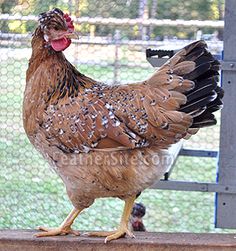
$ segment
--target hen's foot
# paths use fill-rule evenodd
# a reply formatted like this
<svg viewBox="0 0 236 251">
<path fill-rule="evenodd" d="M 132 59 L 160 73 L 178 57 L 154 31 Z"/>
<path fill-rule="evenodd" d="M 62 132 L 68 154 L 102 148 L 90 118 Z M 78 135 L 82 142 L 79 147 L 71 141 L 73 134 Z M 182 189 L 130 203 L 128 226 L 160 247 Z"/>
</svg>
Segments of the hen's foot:
<svg viewBox="0 0 236 251">
<path fill-rule="evenodd" d="M 106 232 L 91 232 L 86 235 L 91 236 L 106 237 L 105 242 L 106 243 L 112 240 L 115 240 L 122 237 L 126 235 L 126 234 L 132 238 L 135 238 L 134 234 L 128 229 L 128 225 L 129 217 L 131 213 L 132 209 L 136 196 L 133 196 L 125 200 L 125 205 L 123 213 L 121 220 L 121 222 L 117 230 L 116 231 Z"/>
<path fill-rule="evenodd" d="M 127 235 L 132 238 L 135 238 L 134 234 L 127 228 L 125 227 L 121 227 L 116 230 L 117 231 L 111 232 L 111 234 L 106 237 L 105 242 L 106 243 L 112 240 L 115 240 L 120 238 L 126 235 Z"/>
<path fill-rule="evenodd" d="M 34 235 L 37 237 L 43 237 L 61 235 L 68 235 L 66 234 L 80 235 L 79 231 L 74 231 L 76 230 L 71 229 L 71 224 L 72 226 L 73 222 L 78 215 L 82 210 L 83 209 L 78 209 L 74 208 L 59 227 L 55 228 L 39 227 L 36 229 L 41 230 L 45 232 L 38 233 Z"/>
<path fill-rule="evenodd" d="M 106 237 L 105 242 L 106 243 L 112 240 L 115 240 L 125 236 L 126 235 L 127 235 L 132 238 L 135 238 L 134 234 L 126 227 L 121 227 L 114 231 L 104 231 L 92 232 L 86 233 L 87 236 L 94 237 Z"/>
<path fill-rule="evenodd" d="M 41 232 L 34 235 L 37 237 L 43 237 L 52 236 L 63 235 L 72 234 L 78 236 L 80 235 L 80 232 L 72 229 L 69 227 L 63 227 L 53 228 L 41 227 L 41 226 L 36 229 L 40 230 L 45 232 Z"/>
</svg>

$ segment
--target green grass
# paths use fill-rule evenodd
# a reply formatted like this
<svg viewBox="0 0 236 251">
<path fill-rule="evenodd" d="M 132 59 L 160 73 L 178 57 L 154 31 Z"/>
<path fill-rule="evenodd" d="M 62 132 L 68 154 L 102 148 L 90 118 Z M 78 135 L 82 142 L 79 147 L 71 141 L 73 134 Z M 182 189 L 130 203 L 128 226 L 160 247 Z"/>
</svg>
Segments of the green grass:
<svg viewBox="0 0 236 251">
<path fill-rule="evenodd" d="M 48 165 L 40 155 L 30 144 L 23 130 L 22 123 L 22 102 L 27 64 L 26 60 L 19 61 L 12 59 L 1 62 L 0 75 L 0 162 L 0 228 L 33 228 L 38 225 L 44 225 L 55 226 L 59 224 L 71 209 L 71 204 L 68 199 L 63 183 L 54 172 L 49 169 Z M 223 231 L 214 229 L 214 195 L 207 193 L 147 190 L 137 199 L 147 206 L 147 214 L 144 219 L 147 229 L 151 231 L 180 231 L 203 232 L 212 232 Z M 85 230 L 100 229 L 112 229 L 118 224 L 124 202 L 117 199 L 99 199 L 79 217 L 75 224 L 77 228 Z M 180 157 L 172 174 L 172 179 L 215 182 L 216 160 L 200 158 Z M 219 127 L 206 129 L 186 143 L 186 147 L 217 149 L 219 141 L 218 137 Z M 113 67 L 90 66 L 82 65 L 78 67 L 80 71 L 104 82 L 113 80 Z M 119 78 L 122 82 L 135 81 L 146 78 L 153 70 L 142 69 L 138 68 L 120 69 Z"/>
</svg>

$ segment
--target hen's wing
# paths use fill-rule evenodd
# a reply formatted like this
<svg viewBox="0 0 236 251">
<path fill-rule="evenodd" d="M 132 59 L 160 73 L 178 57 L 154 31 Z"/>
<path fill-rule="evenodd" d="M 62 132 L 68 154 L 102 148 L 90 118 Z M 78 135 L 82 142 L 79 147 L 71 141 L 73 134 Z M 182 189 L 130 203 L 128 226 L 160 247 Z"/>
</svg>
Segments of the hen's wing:
<svg viewBox="0 0 236 251">
<path fill-rule="evenodd" d="M 66 95 L 62 98 L 58 99 L 56 104 L 49 105 L 45 115 L 45 123 L 41 126 L 46 128 L 46 132 L 48 140 L 62 150 L 68 152 L 86 152 L 92 149 L 119 148 L 117 147 L 134 148 L 151 145 L 160 146 L 160 148 L 166 148 L 171 144 L 188 135 L 196 132 L 200 126 L 193 126 L 198 120 L 202 122 L 205 118 L 209 124 L 213 123 L 212 111 L 220 104 L 216 101 L 218 97 L 215 75 L 217 75 L 218 63 L 206 49 L 206 44 L 201 41 L 192 44 L 184 48 L 162 67 L 149 79 L 143 82 L 129 85 L 119 86 L 107 86 L 100 84 L 95 84 L 88 88 L 81 88 L 76 97 L 69 97 Z M 209 86 L 209 88 L 202 91 L 202 87 Z M 202 127 L 207 124 L 202 123 Z M 207 83 L 206 79 L 210 79 Z M 206 84 L 210 81 L 209 85 Z"/>
</svg>

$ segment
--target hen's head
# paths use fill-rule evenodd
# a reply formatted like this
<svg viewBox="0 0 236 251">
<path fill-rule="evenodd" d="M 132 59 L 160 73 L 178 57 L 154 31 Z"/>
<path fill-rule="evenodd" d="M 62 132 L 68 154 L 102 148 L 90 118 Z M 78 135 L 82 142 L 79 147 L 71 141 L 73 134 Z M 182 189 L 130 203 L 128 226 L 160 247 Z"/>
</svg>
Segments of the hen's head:
<svg viewBox="0 0 236 251">
<path fill-rule="evenodd" d="M 142 218 L 145 214 L 146 212 L 146 207 L 141 203 L 135 203 L 133 207 L 131 215 L 134 217 Z"/>
<path fill-rule="evenodd" d="M 66 49 L 71 43 L 71 38 L 75 37 L 74 27 L 73 22 L 68 14 L 64 14 L 60 9 L 56 8 L 53 9 L 53 10 L 39 14 L 39 22 L 42 32 L 43 30 L 44 38 L 45 42 L 49 45 L 56 51 L 62 51 Z"/>
</svg>

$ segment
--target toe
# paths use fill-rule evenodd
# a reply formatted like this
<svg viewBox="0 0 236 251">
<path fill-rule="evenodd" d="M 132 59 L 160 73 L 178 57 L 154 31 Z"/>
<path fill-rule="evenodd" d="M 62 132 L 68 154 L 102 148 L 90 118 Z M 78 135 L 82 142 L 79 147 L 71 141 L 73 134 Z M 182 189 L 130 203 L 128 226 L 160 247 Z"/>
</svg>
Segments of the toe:
<svg viewBox="0 0 236 251">
<path fill-rule="evenodd" d="M 80 235 L 80 232 L 67 227 L 63 228 L 65 227 L 52 228 L 42 227 L 41 226 L 36 229 L 40 230 L 45 232 L 40 232 L 35 234 L 34 236 L 39 237 L 54 236 L 59 235 L 63 235 L 72 234 L 78 236 Z"/>
<path fill-rule="evenodd" d="M 135 238 L 135 236 L 131 231 L 127 229 L 126 232 L 127 235 L 131 238 Z"/>
<path fill-rule="evenodd" d="M 60 234 L 62 233 L 58 230 L 57 229 L 53 230 L 42 232 L 35 234 L 36 237 L 40 237 L 55 236 Z"/>
<path fill-rule="evenodd" d="M 105 242 L 106 243 L 110 241 L 118 239 L 125 236 L 127 234 L 129 237 L 134 238 L 136 237 L 134 235 L 130 230 L 126 229 L 119 229 L 112 234 L 106 237 Z"/>
<path fill-rule="evenodd" d="M 93 232 L 87 232 L 82 235 L 85 235 L 91 237 L 106 237 L 115 233 L 117 231 L 97 231 Z"/>
<path fill-rule="evenodd" d="M 43 231 L 47 231 L 47 233 L 50 229 L 47 227 L 39 226 L 35 229 Z"/>
<path fill-rule="evenodd" d="M 70 234 L 77 236 L 80 236 L 80 232 L 76 230 L 71 229 L 70 232 Z"/>
<path fill-rule="evenodd" d="M 112 240 L 115 240 L 120 238 L 124 236 L 125 236 L 126 233 L 123 231 L 117 231 L 117 232 L 113 234 L 106 237 L 105 242 L 106 243 Z"/>
</svg>

